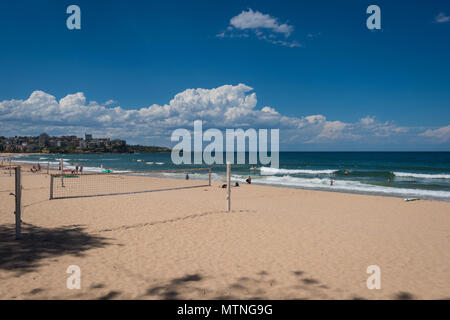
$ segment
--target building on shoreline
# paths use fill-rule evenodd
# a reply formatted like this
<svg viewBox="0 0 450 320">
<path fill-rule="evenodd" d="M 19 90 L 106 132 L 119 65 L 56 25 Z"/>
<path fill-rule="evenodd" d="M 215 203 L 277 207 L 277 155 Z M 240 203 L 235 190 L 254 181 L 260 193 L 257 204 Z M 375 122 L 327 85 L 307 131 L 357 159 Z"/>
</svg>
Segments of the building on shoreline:
<svg viewBox="0 0 450 320">
<path fill-rule="evenodd" d="M 90 134 L 85 134 L 84 139 L 73 135 L 69 136 L 50 136 L 44 133 L 38 136 L 21 136 L 9 137 L 0 136 L 0 152 L 19 153 L 136 153 L 170 152 L 172 150 L 165 147 L 134 145 L 127 145 L 126 140 L 105 138 L 95 138 Z"/>
<path fill-rule="evenodd" d="M 76 136 L 50 136 L 43 132 L 40 136 L 24 136 L 6 137 L 0 136 L 0 151 L 7 152 L 41 152 L 45 153 L 64 152 L 127 152 L 127 148 L 126 141 L 118 139 L 110 140 L 110 138 L 93 138 L 92 134 L 86 134 L 84 139 Z"/>
</svg>

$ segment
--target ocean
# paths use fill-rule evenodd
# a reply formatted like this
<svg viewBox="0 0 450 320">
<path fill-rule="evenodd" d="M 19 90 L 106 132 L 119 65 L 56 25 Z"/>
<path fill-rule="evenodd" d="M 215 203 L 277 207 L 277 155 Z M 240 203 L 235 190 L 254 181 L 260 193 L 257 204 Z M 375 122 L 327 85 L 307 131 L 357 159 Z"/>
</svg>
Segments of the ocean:
<svg viewBox="0 0 450 320">
<path fill-rule="evenodd" d="M 280 152 L 280 168 L 272 168 L 262 165 L 232 165 L 232 180 L 243 182 L 250 175 L 254 184 L 296 188 L 404 197 L 446 201 L 450 201 L 450 152 Z M 170 153 L 160 154 L 68 154 L 34 155 L 15 157 L 15 161 L 30 163 L 40 162 L 43 167 L 49 162 L 52 168 L 57 168 L 59 159 L 63 157 L 65 168 L 73 168 L 76 164 L 83 165 L 86 172 L 100 172 L 102 167 L 116 172 L 158 170 L 203 167 L 207 165 L 173 165 Z M 225 165 L 212 165 L 213 181 L 225 181 Z M 192 174 L 193 179 L 207 179 L 207 174 Z M 330 180 L 334 180 L 334 184 L 330 186 Z"/>
</svg>

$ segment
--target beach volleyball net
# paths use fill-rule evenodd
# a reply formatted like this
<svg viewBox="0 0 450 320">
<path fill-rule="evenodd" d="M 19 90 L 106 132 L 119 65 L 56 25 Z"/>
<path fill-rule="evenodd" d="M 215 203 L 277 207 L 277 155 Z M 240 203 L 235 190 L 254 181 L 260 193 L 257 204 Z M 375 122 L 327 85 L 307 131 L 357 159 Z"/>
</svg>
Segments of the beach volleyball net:
<svg viewBox="0 0 450 320">
<path fill-rule="evenodd" d="M 0 165 L 0 174 L 8 174 L 10 171 L 10 167 L 8 166 L 4 166 Z M 13 169 L 12 167 L 11 169 Z"/>
<path fill-rule="evenodd" d="M 193 169 L 184 169 L 162 170 L 156 171 L 96 173 L 70 174 L 52 174 L 50 180 L 50 200 L 54 199 L 75 198 L 105 196 L 128 194 L 135 194 L 149 192 L 175 190 L 211 186 L 211 168 L 197 168 Z"/>
<path fill-rule="evenodd" d="M 12 164 L 10 159 L 8 158 L 1 158 L 0 161 L 0 175 L 6 175 L 11 176 L 13 172 L 15 165 Z"/>
<path fill-rule="evenodd" d="M 12 163 L 4 162 L 0 162 L 0 176 L 12 176 L 14 173 L 14 168 L 17 166 L 10 164 Z"/>
</svg>

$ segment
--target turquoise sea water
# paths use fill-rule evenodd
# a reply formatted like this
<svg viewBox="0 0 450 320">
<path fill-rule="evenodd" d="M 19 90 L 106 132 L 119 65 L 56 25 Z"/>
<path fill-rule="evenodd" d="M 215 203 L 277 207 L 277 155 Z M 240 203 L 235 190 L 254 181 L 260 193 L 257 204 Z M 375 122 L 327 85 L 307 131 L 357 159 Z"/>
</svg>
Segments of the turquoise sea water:
<svg viewBox="0 0 450 320">
<path fill-rule="evenodd" d="M 236 181 L 244 181 L 250 174 L 254 183 L 298 188 L 326 190 L 355 193 L 372 194 L 450 201 L 450 152 L 280 152 L 280 168 L 271 168 L 260 164 L 254 165 L 232 165 L 232 178 Z M 84 171 L 101 172 L 101 167 L 117 171 L 140 171 L 203 167 L 208 165 L 173 165 L 170 152 L 165 154 L 75 154 L 53 155 L 33 155 L 14 158 L 18 161 L 35 163 L 39 162 L 44 165 L 49 162 L 53 168 L 57 167 L 59 158 L 64 158 L 65 168 L 71 168 L 77 164 L 84 166 Z M 225 176 L 225 165 L 212 165 L 213 171 L 213 180 L 223 181 Z M 207 179 L 207 174 L 202 173 L 191 176 L 198 179 Z M 330 180 L 334 180 L 333 186 L 330 185 Z"/>
</svg>

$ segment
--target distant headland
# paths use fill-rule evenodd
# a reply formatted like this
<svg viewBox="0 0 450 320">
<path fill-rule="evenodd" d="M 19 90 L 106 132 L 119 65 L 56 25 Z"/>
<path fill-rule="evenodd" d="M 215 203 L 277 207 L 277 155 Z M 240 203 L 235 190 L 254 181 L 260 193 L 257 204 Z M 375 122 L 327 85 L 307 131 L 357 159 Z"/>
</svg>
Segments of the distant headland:
<svg viewBox="0 0 450 320">
<path fill-rule="evenodd" d="M 73 153 L 160 153 L 169 152 L 172 150 L 166 147 L 154 146 L 128 145 L 125 140 L 105 138 L 93 138 L 92 134 L 85 134 L 85 138 L 80 138 L 76 136 L 50 136 L 44 133 L 38 136 L 24 136 L 6 137 L 0 136 L 0 152 L 17 153 L 60 153 L 64 154 Z"/>
</svg>

